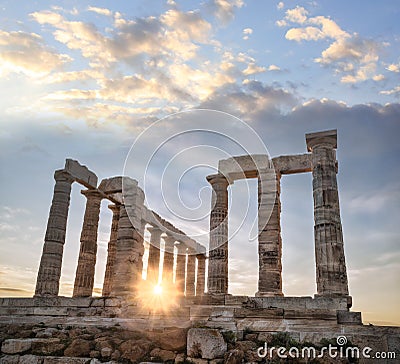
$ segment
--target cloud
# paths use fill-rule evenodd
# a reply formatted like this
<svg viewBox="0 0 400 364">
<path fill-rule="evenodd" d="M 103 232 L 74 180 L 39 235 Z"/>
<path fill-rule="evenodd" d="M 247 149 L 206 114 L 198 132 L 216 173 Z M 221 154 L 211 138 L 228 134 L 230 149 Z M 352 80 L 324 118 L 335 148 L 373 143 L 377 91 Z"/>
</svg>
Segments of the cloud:
<svg viewBox="0 0 400 364">
<path fill-rule="evenodd" d="M 387 70 L 391 71 L 392 72 L 399 73 L 400 71 L 400 65 L 398 64 L 390 64 L 389 66 L 388 64 Z"/>
<path fill-rule="evenodd" d="M 342 29 L 336 22 L 329 18 L 322 16 L 308 17 L 308 11 L 302 7 L 298 7 L 287 10 L 284 19 L 277 22 L 278 27 L 287 26 L 291 23 L 302 25 L 299 27 L 293 27 L 288 30 L 285 35 L 286 39 L 299 42 L 304 41 L 317 41 L 325 39 L 330 39 L 334 41 L 322 52 L 321 56 L 314 59 L 315 62 L 325 66 L 329 66 L 333 68 L 337 74 L 342 75 L 341 80 L 342 83 L 355 83 L 367 80 L 382 81 L 385 77 L 381 74 L 377 74 L 377 66 L 382 45 L 374 40 L 361 38 L 357 33 L 350 34 Z"/>
<path fill-rule="evenodd" d="M 0 67 L 0 74 L 6 74 L 10 72 L 18 72 L 26 74 L 33 77 L 43 76 L 55 69 L 61 69 L 67 63 L 71 62 L 72 58 L 65 54 L 60 54 L 56 51 L 45 44 L 41 36 L 35 33 L 29 33 L 21 31 L 16 31 L 8 32 L 0 30 L 0 59 L 3 63 Z"/>
<path fill-rule="evenodd" d="M 101 8 L 92 6 L 88 6 L 87 10 L 93 12 L 98 13 L 96 14 L 107 16 L 112 16 L 113 12 L 110 10 L 105 8 Z"/>
<path fill-rule="evenodd" d="M 266 85 L 259 81 L 249 80 L 244 80 L 242 87 L 235 85 L 220 88 L 209 97 L 209 98 L 199 105 L 199 108 L 206 108 L 222 110 L 247 120 L 256 120 L 261 113 L 280 113 L 292 108 L 298 103 L 297 98 L 289 92 L 282 88 Z"/>
<path fill-rule="evenodd" d="M 381 94 L 386 95 L 391 95 L 400 96 L 400 86 L 397 86 L 393 88 L 394 89 L 380 91 Z"/>
<path fill-rule="evenodd" d="M 285 18 L 287 21 L 302 24 L 304 24 L 307 20 L 308 11 L 303 7 L 296 6 L 296 8 L 290 9 L 289 8 L 286 12 Z"/>
<path fill-rule="evenodd" d="M 369 191 L 365 194 L 360 194 L 355 197 L 351 198 L 347 203 L 347 207 L 358 213 L 367 214 L 382 212 L 388 209 L 392 202 L 400 200 L 400 185 L 392 185 L 390 186 L 386 186 L 374 191 Z"/>
<path fill-rule="evenodd" d="M 352 37 L 345 37 L 339 39 L 330 45 L 327 49 L 323 51 L 320 58 L 316 58 L 315 62 L 325 65 L 333 65 L 338 73 L 348 73 L 341 78 L 342 83 L 354 83 L 370 79 L 381 80 L 381 76 L 376 74 L 377 64 L 379 57 L 380 45 L 376 42 L 372 40 L 363 39 L 356 35 Z"/>
<path fill-rule="evenodd" d="M 234 18 L 235 10 L 241 8 L 245 3 L 241 0 L 210 0 L 206 3 L 206 7 L 211 10 L 214 16 L 224 24 L 228 23 L 230 21 Z"/>
<path fill-rule="evenodd" d="M 281 71 L 281 68 L 278 66 L 273 64 L 268 67 L 268 71 Z"/>
<path fill-rule="evenodd" d="M 243 69 L 243 74 L 247 76 L 256 74 L 265 72 L 266 70 L 266 68 L 261 66 L 259 66 L 254 63 L 249 63 L 246 69 L 244 71 Z"/>
<path fill-rule="evenodd" d="M 277 4 L 277 9 L 280 10 L 284 8 L 285 5 L 282 1 Z"/>
<path fill-rule="evenodd" d="M 251 28 L 246 28 L 244 29 L 243 30 L 243 38 L 244 40 L 248 40 L 249 38 L 249 34 L 250 36 L 253 32 L 253 29 Z"/>
</svg>

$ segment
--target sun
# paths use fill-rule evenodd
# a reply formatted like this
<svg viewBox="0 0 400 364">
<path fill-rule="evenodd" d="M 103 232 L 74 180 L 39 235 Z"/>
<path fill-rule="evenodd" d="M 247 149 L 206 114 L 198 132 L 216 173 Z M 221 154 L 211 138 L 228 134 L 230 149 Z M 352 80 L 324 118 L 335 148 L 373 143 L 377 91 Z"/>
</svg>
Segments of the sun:
<svg viewBox="0 0 400 364">
<path fill-rule="evenodd" d="M 155 285 L 153 291 L 154 295 L 159 295 L 157 296 L 161 295 L 163 290 L 162 291 L 162 286 L 160 285 Z"/>
</svg>

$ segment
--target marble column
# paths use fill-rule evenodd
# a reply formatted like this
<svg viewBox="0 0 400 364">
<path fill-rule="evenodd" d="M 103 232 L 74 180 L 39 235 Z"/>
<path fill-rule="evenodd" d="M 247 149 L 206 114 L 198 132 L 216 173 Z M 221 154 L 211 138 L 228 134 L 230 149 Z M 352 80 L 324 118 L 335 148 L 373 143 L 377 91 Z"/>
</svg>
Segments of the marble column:
<svg viewBox="0 0 400 364">
<path fill-rule="evenodd" d="M 317 294 L 323 296 L 348 295 L 348 285 L 342 233 L 337 182 L 337 165 L 335 149 L 337 148 L 337 130 L 306 134 L 306 141 L 308 150 L 312 153 L 314 216 L 314 227 L 316 268 Z"/>
<path fill-rule="evenodd" d="M 142 257 L 144 252 L 143 243 L 143 238 L 139 230 L 134 227 L 129 219 L 125 205 L 121 205 L 118 227 L 117 241 L 117 245 L 113 275 L 112 280 L 113 283 L 111 293 L 112 296 L 134 296 L 137 289 L 138 284 L 142 278 Z"/>
<path fill-rule="evenodd" d="M 196 252 L 192 250 L 188 250 L 187 268 L 186 279 L 186 297 L 194 296 L 195 294 L 195 290 L 196 268 Z"/>
<path fill-rule="evenodd" d="M 160 254 L 160 239 L 162 232 L 159 228 L 155 227 L 150 227 L 152 228 L 148 228 L 150 235 L 149 254 L 148 258 L 147 275 L 147 280 L 155 283 L 159 283 L 159 276 Z"/>
<path fill-rule="evenodd" d="M 196 255 L 197 259 L 197 270 L 196 291 L 196 296 L 200 296 L 204 295 L 205 287 L 205 264 L 206 258 L 205 254 L 198 254 Z"/>
<path fill-rule="evenodd" d="M 162 274 L 162 279 L 163 283 L 172 283 L 173 281 L 174 256 L 174 248 L 175 238 L 170 236 L 165 236 L 163 239 L 165 244 L 164 247 L 163 269 Z"/>
<path fill-rule="evenodd" d="M 67 223 L 70 199 L 71 188 L 74 178 L 64 170 L 59 170 L 54 173 L 55 183 L 53 198 L 49 214 L 45 238 L 37 279 L 35 293 L 36 296 L 57 296 L 59 292 L 59 283 L 61 274 L 61 270 Z"/>
<path fill-rule="evenodd" d="M 74 284 L 73 297 L 84 297 L 91 296 L 94 284 L 95 267 L 97 250 L 97 235 L 101 201 L 103 197 L 97 190 L 85 190 L 80 192 L 87 198 L 80 242 L 81 240 L 80 250 Z"/>
<path fill-rule="evenodd" d="M 102 295 L 106 297 L 110 295 L 112 288 L 112 278 L 114 270 L 115 259 L 116 253 L 116 247 L 118 231 L 118 226 L 120 210 L 120 205 L 108 205 L 113 214 L 112 221 L 111 229 L 110 238 L 108 245 L 107 261 L 104 279 Z"/>
<path fill-rule="evenodd" d="M 259 170 L 258 181 L 258 227 L 259 231 L 258 240 L 259 269 L 258 290 L 255 296 L 282 296 L 282 263 L 281 265 L 282 249 L 281 231 L 280 220 L 281 207 L 280 196 L 280 180 L 281 176 L 279 172 L 269 169 Z"/>
<path fill-rule="evenodd" d="M 179 243 L 177 246 L 178 251 L 177 252 L 176 274 L 175 285 L 179 293 L 183 295 L 185 292 L 185 287 L 186 265 L 186 247 L 183 243 Z"/>
<path fill-rule="evenodd" d="M 210 219 L 210 232 L 209 255 L 208 280 L 208 293 L 213 294 L 227 294 L 228 290 L 228 190 L 227 192 L 228 182 L 224 176 L 220 174 L 207 176 L 207 180 L 211 185 L 213 190 Z"/>
</svg>

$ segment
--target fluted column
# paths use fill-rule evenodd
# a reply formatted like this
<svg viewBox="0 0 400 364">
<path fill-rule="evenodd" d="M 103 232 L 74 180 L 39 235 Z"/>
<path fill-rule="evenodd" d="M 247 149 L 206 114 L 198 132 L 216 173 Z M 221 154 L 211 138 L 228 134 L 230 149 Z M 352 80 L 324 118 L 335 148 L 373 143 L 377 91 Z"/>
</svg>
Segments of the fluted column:
<svg viewBox="0 0 400 364">
<path fill-rule="evenodd" d="M 175 238 L 170 236 L 165 236 L 163 239 L 165 244 L 164 247 L 163 269 L 162 274 L 162 279 L 163 283 L 172 283 L 173 281 L 174 256 L 174 248 Z"/>
<path fill-rule="evenodd" d="M 142 279 L 142 268 L 143 244 L 143 239 L 138 230 L 134 228 L 127 214 L 126 208 L 123 204 L 120 209 L 120 214 L 118 226 L 117 245 L 114 269 L 114 273 L 112 278 L 113 286 L 111 292 L 111 296 L 131 296 L 135 294 L 138 282 Z"/>
<path fill-rule="evenodd" d="M 213 189 L 210 219 L 210 232 L 209 255 L 208 282 L 208 293 L 225 294 L 228 292 L 228 190 L 227 192 L 228 182 L 224 176 L 220 174 L 207 176 L 207 179 Z"/>
<path fill-rule="evenodd" d="M 97 237 L 100 208 L 102 196 L 97 190 L 85 190 L 81 192 L 87 199 L 83 224 L 81 234 L 81 241 L 80 250 L 76 272 L 73 294 L 73 297 L 80 297 L 91 296 L 94 284 L 95 267 L 97 250 Z"/>
<path fill-rule="evenodd" d="M 151 235 L 150 234 L 149 254 L 148 258 L 147 275 L 147 280 L 151 280 L 153 282 L 158 283 L 159 277 L 160 252 L 160 239 L 162 232 L 159 228 L 152 227 L 148 229 Z"/>
<path fill-rule="evenodd" d="M 112 288 L 112 278 L 114 270 L 115 259 L 116 253 L 116 247 L 118 231 L 118 225 L 120 210 L 120 205 L 108 205 L 113 214 L 111 229 L 110 238 L 108 245 L 107 261 L 104 280 L 103 287 L 102 296 L 109 296 L 111 292 Z"/>
<path fill-rule="evenodd" d="M 63 170 L 59 170 L 54 173 L 55 183 L 53 198 L 49 214 L 43 249 L 37 279 L 35 293 L 36 296 L 57 296 L 59 291 L 59 283 L 60 279 L 63 254 L 63 249 L 65 242 L 66 228 L 68 216 L 71 188 L 74 179 L 70 174 Z"/>
<path fill-rule="evenodd" d="M 185 291 L 185 287 L 186 265 L 186 246 L 182 243 L 181 243 L 177 245 L 178 252 L 177 250 L 177 254 L 176 273 L 175 285 L 178 292 L 183 295 Z"/>
<path fill-rule="evenodd" d="M 197 269 L 196 290 L 196 296 L 200 296 L 204 295 L 205 287 L 205 264 L 206 258 L 205 254 L 197 254 Z"/>
<path fill-rule="evenodd" d="M 312 152 L 313 184 L 314 214 L 314 228 L 315 246 L 316 266 L 317 294 L 322 296 L 339 295 L 348 295 L 348 285 L 343 242 L 343 238 L 339 204 L 339 200 L 336 175 L 337 173 L 337 165 L 335 149 L 337 146 L 337 130 L 332 130 L 318 133 L 306 134 L 306 141 L 308 150 Z"/>
<path fill-rule="evenodd" d="M 255 296 L 282 296 L 282 263 L 281 265 L 282 249 L 281 231 L 280 220 L 281 207 L 280 196 L 280 172 L 269 169 L 259 171 L 258 182 L 258 225 L 259 231 L 258 242 L 259 264 L 259 270 L 258 291 Z"/>
<path fill-rule="evenodd" d="M 195 294 L 195 287 L 196 267 L 196 256 L 194 251 L 190 250 L 188 252 L 187 268 L 186 279 L 186 297 L 194 296 Z"/>
</svg>

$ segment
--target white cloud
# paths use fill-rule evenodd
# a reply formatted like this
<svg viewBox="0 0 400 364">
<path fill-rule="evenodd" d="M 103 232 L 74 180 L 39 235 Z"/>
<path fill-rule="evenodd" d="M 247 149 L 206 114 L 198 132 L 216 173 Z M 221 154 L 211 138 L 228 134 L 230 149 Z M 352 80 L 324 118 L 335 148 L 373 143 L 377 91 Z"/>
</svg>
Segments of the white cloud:
<svg viewBox="0 0 400 364">
<path fill-rule="evenodd" d="M 213 12 L 214 16 L 225 24 L 233 19 L 234 17 L 235 10 L 241 8 L 245 3 L 241 0 L 209 0 L 205 5 Z"/>
<path fill-rule="evenodd" d="M 243 30 L 243 38 L 244 40 L 248 40 L 249 38 L 249 34 L 250 36 L 253 32 L 253 29 L 251 28 L 246 28 L 244 29 Z"/>
<path fill-rule="evenodd" d="M 280 1 L 277 5 L 277 9 L 279 10 L 283 9 L 285 5 L 284 2 Z"/>
<path fill-rule="evenodd" d="M 331 39 L 334 41 L 322 52 L 320 57 L 315 58 L 314 62 L 327 66 L 332 66 L 337 74 L 342 74 L 341 83 L 355 83 L 371 79 L 375 81 L 380 81 L 384 79 L 384 75 L 376 73 L 379 59 L 379 52 L 382 46 L 377 41 L 362 38 L 357 34 L 350 34 L 342 29 L 337 23 L 328 17 L 322 16 L 308 17 L 308 11 L 302 7 L 298 7 L 287 10 L 284 18 L 276 23 L 279 26 L 287 26 L 291 23 L 299 24 L 301 27 L 292 27 L 286 33 L 285 38 L 291 40 L 299 42 L 304 41 L 317 41 L 325 39 Z"/>
<path fill-rule="evenodd" d="M 288 30 L 285 36 L 285 38 L 289 40 L 293 40 L 298 42 L 304 40 L 308 41 L 313 40 L 317 40 L 325 38 L 325 36 L 321 30 L 315 27 L 311 26 L 306 26 L 308 27 L 300 28 L 292 28 Z"/>
<path fill-rule="evenodd" d="M 60 69 L 64 65 L 73 59 L 65 54 L 61 54 L 46 45 L 40 35 L 33 33 L 28 33 L 20 31 L 16 31 L 8 32 L 0 30 L 0 59 L 3 63 L 0 67 L 0 74 L 5 74 L 11 72 L 21 72 L 33 77 L 43 76 L 55 69 Z"/>
<path fill-rule="evenodd" d="M 303 7 L 301 7 L 297 6 L 296 8 L 287 10 L 286 13 L 285 19 L 290 22 L 301 24 L 304 24 L 307 20 L 308 11 Z"/>
<path fill-rule="evenodd" d="M 105 8 L 101 8 L 92 6 L 88 6 L 87 10 L 93 12 L 98 13 L 96 14 L 107 16 L 112 16 L 113 14 L 111 10 Z"/>
<path fill-rule="evenodd" d="M 387 70 L 391 71 L 392 72 L 399 73 L 400 71 L 400 65 L 398 64 L 390 64 L 389 66 L 388 64 Z"/>
<path fill-rule="evenodd" d="M 273 64 L 268 67 L 268 71 L 279 71 L 282 69 L 278 66 Z"/>
<path fill-rule="evenodd" d="M 262 73 L 266 71 L 266 68 L 261 66 L 259 66 L 254 63 L 249 63 L 246 69 L 244 71 L 243 69 L 243 74 L 247 76 L 255 74 Z"/>
<path fill-rule="evenodd" d="M 386 95 L 400 95 L 400 86 L 397 86 L 392 89 L 388 90 L 384 90 L 380 92 L 381 94 Z"/>
</svg>

